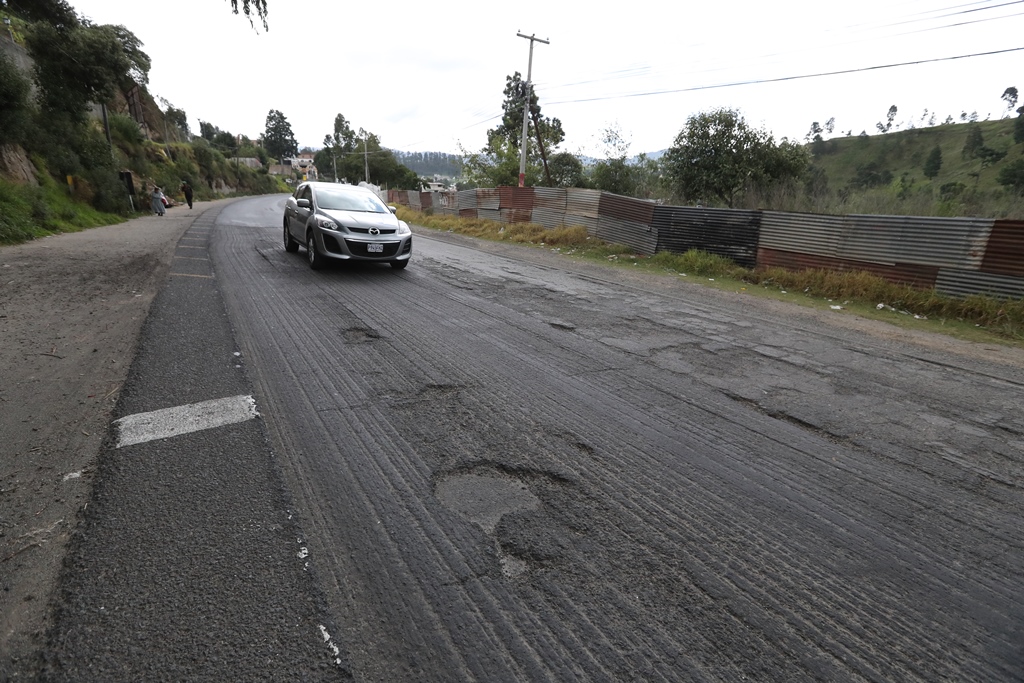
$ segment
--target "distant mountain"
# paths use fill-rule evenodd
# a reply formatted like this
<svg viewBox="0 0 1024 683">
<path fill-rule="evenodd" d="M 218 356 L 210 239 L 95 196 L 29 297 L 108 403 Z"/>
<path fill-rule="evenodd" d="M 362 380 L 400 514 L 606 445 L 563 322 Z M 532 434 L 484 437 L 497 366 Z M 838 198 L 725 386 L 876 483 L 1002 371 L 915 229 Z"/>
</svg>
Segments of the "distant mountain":
<svg viewBox="0 0 1024 683">
<path fill-rule="evenodd" d="M 462 156 L 441 152 L 404 152 L 396 150 L 391 150 L 398 161 L 419 175 L 429 177 L 437 175 L 455 179 L 461 175 L 462 163 Z"/>
</svg>

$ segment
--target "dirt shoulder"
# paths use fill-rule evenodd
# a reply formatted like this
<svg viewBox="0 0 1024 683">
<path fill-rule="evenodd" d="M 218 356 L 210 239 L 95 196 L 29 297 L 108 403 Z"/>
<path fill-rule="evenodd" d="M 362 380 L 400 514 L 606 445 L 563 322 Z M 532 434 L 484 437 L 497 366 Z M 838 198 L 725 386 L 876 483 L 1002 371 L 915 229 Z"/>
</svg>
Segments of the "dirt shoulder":
<svg viewBox="0 0 1024 683">
<path fill-rule="evenodd" d="M 86 231 L 44 238 L 22 245 L 0 248 L 0 654 L 0 680 L 28 680 L 48 625 L 49 608 L 68 541 L 89 498 L 96 459 L 122 385 L 135 352 L 139 334 L 152 301 L 170 269 L 175 245 L 197 216 L 221 202 L 196 203 L 195 208 L 173 207 L 164 217 L 150 216 Z"/>
</svg>

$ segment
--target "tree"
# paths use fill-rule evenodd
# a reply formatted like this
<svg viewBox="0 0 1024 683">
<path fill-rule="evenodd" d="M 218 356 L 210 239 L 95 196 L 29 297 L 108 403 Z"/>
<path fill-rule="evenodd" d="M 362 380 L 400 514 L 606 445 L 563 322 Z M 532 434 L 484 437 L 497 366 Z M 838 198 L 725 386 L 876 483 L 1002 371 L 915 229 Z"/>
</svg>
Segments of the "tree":
<svg viewBox="0 0 1024 683">
<path fill-rule="evenodd" d="M 646 154 L 640 153 L 632 166 L 632 175 L 635 185 L 633 196 L 645 199 L 651 199 L 662 194 L 662 166 L 660 160 L 648 158 Z"/>
<path fill-rule="evenodd" d="M 601 141 L 604 148 L 605 159 L 596 162 L 591 172 L 591 179 L 593 188 L 616 194 L 632 196 L 636 185 L 631 168 L 627 162 L 627 156 L 630 143 L 624 138 L 618 123 L 608 126 L 602 133 Z"/>
<path fill-rule="evenodd" d="M 1009 87 L 1004 92 L 1001 97 L 1007 104 L 1007 112 L 1013 111 L 1016 108 L 1018 99 L 1018 92 L 1016 87 Z"/>
<path fill-rule="evenodd" d="M 176 108 L 168 103 L 165 115 L 166 121 L 180 131 L 184 135 L 186 140 L 190 140 L 191 134 L 186 112 L 182 109 Z"/>
<path fill-rule="evenodd" d="M 1024 142 L 1024 107 L 1020 107 L 1016 110 L 1018 115 L 1014 122 L 1014 142 L 1019 143 Z"/>
<path fill-rule="evenodd" d="M 978 149 L 976 156 L 981 162 L 981 167 L 984 168 L 995 164 L 1002 160 L 1008 153 L 1006 150 L 995 150 L 986 146 L 983 146 Z"/>
<path fill-rule="evenodd" d="M 549 160 L 549 169 L 552 182 L 556 187 L 573 188 L 584 187 L 586 183 L 583 165 L 579 158 L 568 152 L 560 152 L 553 155 Z"/>
<path fill-rule="evenodd" d="M 896 105 L 891 105 L 887 113 L 885 125 L 880 122 L 876 124 L 877 129 L 882 133 L 887 133 L 892 129 L 893 123 L 898 111 Z"/>
<path fill-rule="evenodd" d="M 527 123 L 527 163 L 537 163 L 538 159 L 545 169 L 545 176 L 550 179 L 550 170 L 547 165 L 547 158 L 564 139 L 565 135 L 559 118 L 542 117 L 536 92 L 531 89 L 530 98 L 529 119 Z M 506 78 L 506 85 L 504 89 L 503 113 L 501 125 L 487 132 L 489 149 L 491 145 L 491 139 L 496 136 L 502 138 L 503 142 L 498 144 L 499 148 L 511 147 L 517 150 L 521 150 L 524 107 L 526 96 L 526 84 L 521 80 L 521 75 L 518 71 Z M 518 184 L 518 170 L 515 183 Z"/>
<path fill-rule="evenodd" d="M 260 20 L 265 30 L 269 30 L 267 22 L 267 9 L 266 0 L 241 0 L 242 12 L 252 26 L 254 17 Z M 233 13 L 239 14 L 239 0 L 230 0 Z"/>
<path fill-rule="evenodd" d="M 0 144 L 21 142 L 30 120 L 29 100 L 30 84 L 13 62 L 4 54 L 0 52 Z"/>
<path fill-rule="evenodd" d="M 490 137 L 486 146 L 476 153 L 460 150 L 464 156 L 463 170 L 466 180 L 478 187 L 514 186 L 518 184 L 520 157 L 519 147 L 500 135 L 495 134 Z M 525 182 L 527 186 L 537 186 L 542 171 L 538 163 L 532 163 L 528 155 Z"/>
<path fill-rule="evenodd" d="M 79 26 L 79 20 L 73 8 L 64 0 L 6 0 L 6 7 L 30 21 L 45 23 L 59 30 L 74 28 Z"/>
<path fill-rule="evenodd" d="M 853 178 L 850 182 L 850 186 L 860 189 L 868 189 L 881 186 L 888 185 L 893 181 L 893 175 L 890 170 L 882 168 L 878 162 L 873 161 L 856 167 L 856 172 Z"/>
<path fill-rule="evenodd" d="M 127 61 L 128 68 L 121 80 L 120 84 L 123 91 L 129 90 L 133 84 L 144 85 L 148 84 L 148 74 L 151 68 L 151 58 L 141 49 L 143 44 L 132 32 L 122 25 L 105 25 L 97 27 L 112 33 L 121 44 L 121 48 Z"/>
<path fill-rule="evenodd" d="M 199 122 L 200 128 L 200 137 L 208 141 L 213 141 L 217 134 L 221 133 L 221 130 L 216 126 L 208 122 L 200 120 Z"/>
<path fill-rule="evenodd" d="M 805 137 L 805 141 L 809 142 L 816 137 L 820 137 L 820 135 L 823 131 L 822 127 L 817 121 L 813 121 L 811 125 L 810 129 L 808 133 Z"/>
<path fill-rule="evenodd" d="M 930 179 L 937 177 L 942 165 L 942 157 L 940 148 L 937 144 L 932 150 L 927 158 L 923 167 L 924 176 Z"/>
<path fill-rule="evenodd" d="M 238 146 L 237 138 L 234 135 L 227 131 L 220 131 L 214 137 L 212 141 L 212 146 L 227 157 L 237 156 Z"/>
<path fill-rule="evenodd" d="M 1001 169 L 996 179 L 998 183 L 1009 189 L 1019 195 L 1024 195 L 1024 159 L 1017 159 Z"/>
<path fill-rule="evenodd" d="M 354 151 L 356 146 L 356 134 L 343 114 L 339 113 L 334 118 L 333 133 L 325 136 L 322 149 L 317 153 L 314 159 L 315 164 L 322 174 L 327 173 L 335 180 L 345 177 L 345 161 L 348 155 Z M 343 161 L 339 167 L 338 161 L 339 157 Z"/>
<path fill-rule="evenodd" d="M 709 200 L 716 197 L 731 208 L 737 194 L 747 183 L 766 184 L 801 176 L 808 164 L 806 153 L 797 146 L 784 140 L 779 146 L 767 132 L 750 127 L 738 111 L 721 108 L 691 116 L 664 157 L 664 167 L 672 188 L 680 197 L 696 200 Z"/>
<path fill-rule="evenodd" d="M 41 104 L 46 111 L 63 113 L 79 121 L 83 120 L 91 102 L 104 103 L 112 99 L 133 72 L 148 71 L 148 61 L 132 60 L 122 38 L 128 31 L 120 32 L 109 26 L 81 26 L 60 30 L 51 25 L 38 22 L 30 25 L 26 33 L 26 46 L 35 63 L 34 75 L 41 94 Z M 54 50 L 52 45 L 62 45 L 61 50 Z M 74 59 L 68 59 L 65 55 L 74 55 Z"/>
<path fill-rule="evenodd" d="M 263 140 L 263 146 L 271 156 L 277 159 L 296 156 L 298 152 L 298 146 L 290 124 L 282 113 L 278 110 L 270 110 L 266 119 L 265 133 Z"/>
<path fill-rule="evenodd" d="M 962 150 L 962 158 L 966 160 L 972 159 L 978 157 L 978 151 L 984 147 L 983 135 L 980 126 L 973 122 L 967 128 L 967 134 L 964 146 Z"/>
</svg>

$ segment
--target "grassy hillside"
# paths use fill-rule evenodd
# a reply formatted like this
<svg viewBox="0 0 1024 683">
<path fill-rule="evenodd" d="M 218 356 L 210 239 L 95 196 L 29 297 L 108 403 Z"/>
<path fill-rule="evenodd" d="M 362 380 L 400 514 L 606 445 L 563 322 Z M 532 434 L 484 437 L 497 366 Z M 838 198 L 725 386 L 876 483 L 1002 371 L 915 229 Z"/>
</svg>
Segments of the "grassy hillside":
<svg viewBox="0 0 1024 683">
<path fill-rule="evenodd" d="M 1024 156 L 1024 144 L 1013 141 L 1015 118 L 981 122 L 950 124 L 878 134 L 835 138 L 807 145 L 812 154 L 812 165 L 820 175 L 818 186 L 807 190 L 810 200 L 830 209 L 827 213 L 884 213 L 914 215 L 980 216 L 1000 218 L 1024 218 L 1024 200 L 1000 186 L 996 179 L 1001 169 Z M 995 163 L 987 164 L 977 155 L 964 153 L 972 128 L 980 131 L 983 147 L 1006 155 Z M 942 162 L 936 177 L 929 179 L 925 174 L 926 162 L 936 147 L 940 149 Z"/>
</svg>

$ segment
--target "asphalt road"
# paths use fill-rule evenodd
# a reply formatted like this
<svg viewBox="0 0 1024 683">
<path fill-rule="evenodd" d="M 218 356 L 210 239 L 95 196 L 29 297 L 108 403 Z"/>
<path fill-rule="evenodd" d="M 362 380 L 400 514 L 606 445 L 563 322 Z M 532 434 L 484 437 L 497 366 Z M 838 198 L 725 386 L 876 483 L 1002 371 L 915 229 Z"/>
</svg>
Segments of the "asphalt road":
<svg viewBox="0 0 1024 683">
<path fill-rule="evenodd" d="M 1024 675 L 1024 427 L 1021 368 L 857 331 L 753 299 L 574 262 L 548 253 L 418 229 L 410 268 L 356 267 L 315 272 L 281 247 L 281 197 L 240 200 L 195 226 L 196 272 L 174 275 L 156 301 L 118 411 L 121 416 L 229 396 L 254 396 L 260 419 L 116 449 L 109 443 L 83 533 L 76 543 L 47 660 L 52 680 L 665 681 L 764 681 L 1021 680 Z"/>
</svg>

